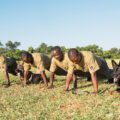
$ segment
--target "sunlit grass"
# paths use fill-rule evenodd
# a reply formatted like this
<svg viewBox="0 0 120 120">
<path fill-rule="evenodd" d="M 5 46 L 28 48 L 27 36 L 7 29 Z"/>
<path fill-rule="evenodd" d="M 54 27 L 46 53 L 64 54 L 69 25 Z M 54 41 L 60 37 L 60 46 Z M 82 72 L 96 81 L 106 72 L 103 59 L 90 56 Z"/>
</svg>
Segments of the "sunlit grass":
<svg viewBox="0 0 120 120">
<path fill-rule="evenodd" d="M 17 77 L 11 76 L 10 76 L 12 83 L 11 87 L 7 88 L 5 88 L 1 85 L 4 79 L 3 74 L 0 74 L 0 120 L 120 120 L 120 94 L 111 94 L 111 90 L 115 90 L 115 86 L 110 85 L 105 82 L 105 80 L 99 81 L 99 95 L 95 96 L 91 94 L 79 94 L 77 95 L 73 94 L 73 90 L 72 89 L 73 85 L 70 86 L 71 90 L 69 92 L 65 92 L 64 90 L 65 84 L 65 77 L 61 77 L 57 76 L 54 82 L 55 87 L 53 88 L 55 89 L 47 89 L 43 88 L 43 84 L 35 85 L 30 85 L 23 88 L 19 83 L 20 83 Z M 93 87 L 91 82 L 88 82 L 84 79 L 78 81 L 78 93 L 81 93 L 81 91 L 86 91 L 91 92 L 93 91 Z"/>
</svg>

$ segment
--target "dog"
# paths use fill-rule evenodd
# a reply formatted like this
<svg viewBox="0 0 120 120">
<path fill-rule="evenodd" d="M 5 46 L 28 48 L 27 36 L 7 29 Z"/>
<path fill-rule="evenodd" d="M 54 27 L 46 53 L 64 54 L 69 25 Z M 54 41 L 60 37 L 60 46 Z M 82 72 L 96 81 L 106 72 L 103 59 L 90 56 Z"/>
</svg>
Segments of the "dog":
<svg viewBox="0 0 120 120">
<path fill-rule="evenodd" d="M 9 74 L 13 74 L 11 75 L 17 76 L 16 71 L 15 71 L 17 67 L 17 63 L 15 58 L 13 57 L 9 57 L 1 56 L 2 60 L 3 60 L 2 63 L 3 67 L 5 64 L 6 67 L 4 69 L 4 73 L 6 80 L 3 84 L 2 82 L 2 85 L 5 85 L 6 88 L 10 86 L 10 83 Z"/>
<path fill-rule="evenodd" d="M 39 82 L 43 80 L 42 79 L 40 75 L 41 74 L 36 74 L 30 71 L 28 71 L 28 74 L 26 84 L 36 84 L 41 83 Z M 23 81 L 24 77 L 24 69 L 22 65 L 18 65 L 17 69 L 16 70 L 17 75 L 20 77 L 21 83 Z"/>
<path fill-rule="evenodd" d="M 17 63 L 15 58 L 11 57 L 7 57 L 6 59 L 8 59 L 6 60 L 10 62 L 7 62 L 7 72 L 15 76 L 17 75 L 15 70 L 17 69 Z"/>
<path fill-rule="evenodd" d="M 117 89 L 115 90 L 120 91 L 120 61 L 118 65 L 114 60 L 110 61 L 112 62 L 113 71 L 113 75 L 114 83 L 117 87 Z"/>
</svg>

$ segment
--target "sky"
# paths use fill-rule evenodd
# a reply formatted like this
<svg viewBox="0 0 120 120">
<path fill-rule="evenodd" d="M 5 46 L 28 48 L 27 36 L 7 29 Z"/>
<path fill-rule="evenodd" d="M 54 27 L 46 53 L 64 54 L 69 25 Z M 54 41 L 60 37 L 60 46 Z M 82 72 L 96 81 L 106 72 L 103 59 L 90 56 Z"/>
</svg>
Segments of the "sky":
<svg viewBox="0 0 120 120">
<path fill-rule="evenodd" d="M 4 44 L 9 40 L 14 41 L 12 42 L 17 41 L 21 42 L 21 46 L 18 48 L 27 50 L 28 47 L 31 46 L 35 48 L 39 46 L 41 43 L 45 43 L 48 45 L 56 46 L 57 45 L 64 46 L 68 48 L 72 48 L 77 46 L 81 47 L 89 45 L 95 44 L 101 47 L 105 50 L 107 50 L 114 47 L 119 48 L 120 48 L 120 0 L 0 0 L 0 41 Z"/>
</svg>

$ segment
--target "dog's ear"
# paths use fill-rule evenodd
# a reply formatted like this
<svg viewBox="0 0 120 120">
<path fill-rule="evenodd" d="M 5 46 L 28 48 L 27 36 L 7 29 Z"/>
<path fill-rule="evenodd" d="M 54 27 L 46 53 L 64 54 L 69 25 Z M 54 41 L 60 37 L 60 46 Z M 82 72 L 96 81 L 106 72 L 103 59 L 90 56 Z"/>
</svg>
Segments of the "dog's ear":
<svg viewBox="0 0 120 120">
<path fill-rule="evenodd" d="M 112 66 L 114 70 L 118 65 L 114 60 L 110 61 L 112 62 Z"/>
<path fill-rule="evenodd" d="M 119 67 L 120 65 L 120 60 L 119 62 Z"/>
</svg>

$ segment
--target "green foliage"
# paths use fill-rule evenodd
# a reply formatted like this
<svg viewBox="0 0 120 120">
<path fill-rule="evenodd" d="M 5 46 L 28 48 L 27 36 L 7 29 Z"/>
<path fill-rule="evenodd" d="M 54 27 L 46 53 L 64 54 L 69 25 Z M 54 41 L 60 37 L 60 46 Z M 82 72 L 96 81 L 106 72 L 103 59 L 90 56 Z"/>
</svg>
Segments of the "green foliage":
<svg viewBox="0 0 120 120">
<path fill-rule="evenodd" d="M 105 50 L 105 51 L 100 47 L 98 45 L 92 44 L 94 45 L 90 45 L 82 47 L 77 46 L 76 49 L 78 49 L 80 51 L 90 51 L 96 54 L 97 55 L 107 59 L 120 59 L 120 49 L 116 48 L 112 48 L 109 50 Z M 14 57 L 18 59 L 21 51 L 20 50 L 16 50 L 17 47 L 21 45 L 21 43 L 19 42 L 15 42 L 9 41 L 5 44 L 6 46 L 6 48 L 4 48 L 2 43 L 1 42 L 0 40 L 0 54 L 5 54 L 5 55 Z M 28 52 L 33 53 L 33 52 L 37 52 L 41 53 L 50 54 L 52 49 L 55 46 L 49 46 L 45 43 L 41 43 L 37 48 L 33 48 L 32 46 L 28 47 Z M 64 46 L 60 46 L 62 50 L 64 53 L 68 51 L 68 50 L 69 49 Z"/>
<path fill-rule="evenodd" d="M 43 43 L 41 43 L 40 48 L 40 52 L 43 53 L 47 53 L 47 44 Z"/>
<path fill-rule="evenodd" d="M 54 46 L 48 46 L 47 49 L 47 53 L 50 54 L 53 47 Z"/>
<path fill-rule="evenodd" d="M 5 48 L 0 48 L 0 55 L 4 55 L 7 51 Z"/>
<path fill-rule="evenodd" d="M 103 56 L 105 58 L 118 59 L 120 59 L 120 49 L 116 48 L 111 48 L 110 50 L 104 51 Z"/>
<path fill-rule="evenodd" d="M 42 42 L 38 48 L 37 47 L 35 51 L 38 52 L 43 53 L 47 53 L 47 44 L 43 43 Z"/>
<path fill-rule="evenodd" d="M 14 76 L 10 76 L 11 81 L 12 85 L 8 88 L 3 88 L 5 87 L 1 85 L 3 82 L 4 77 L 3 74 L 0 74 L 0 83 L 1 87 L 0 94 L 0 120 L 120 120 L 120 95 L 118 94 L 111 94 L 110 90 L 111 91 L 115 89 L 113 85 L 110 89 L 110 85 L 108 84 L 104 81 L 99 82 L 99 89 L 101 93 L 95 96 L 95 95 L 88 93 L 90 94 L 83 94 L 79 95 L 73 94 L 71 90 L 69 92 L 65 92 L 64 89 L 65 81 L 65 77 L 61 79 L 61 75 L 56 77 L 57 78 L 54 82 L 55 87 L 52 89 L 46 89 L 43 84 L 35 85 L 30 85 L 25 87 L 21 87 L 20 82 L 18 78 Z M 93 88 L 92 84 L 91 82 L 87 82 L 83 79 L 78 81 L 78 91 L 85 91 L 92 92 Z M 71 89 L 73 85 L 71 83 L 70 88 Z"/>
<path fill-rule="evenodd" d="M 20 59 L 20 55 L 22 51 L 18 49 L 15 49 L 22 43 L 18 42 L 15 42 L 9 41 L 5 44 L 6 46 L 6 48 L 2 47 L 0 47 L 0 55 L 4 55 L 8 57 L 13 57 L 17 59 Z M 0 41 L 0 46 L 4 46 L 3 45 Z"/>
<path fill-rule="evenodd" d="M 11 50 L 10 52 L 10 50 L 5 53 L 6 56 L 9 57 L 14 57 L 14 58 L 19 60 L 20 58 L 20 56 L 22 52 L 22 51 L 18 49 L 14 51 Z"/>
<path fill-rule="evenodd" d="M 61 46 L 62 51 L 65 53 L 67 50 L 65 46 Z"/>
<path fill-rule="evenodd" d="M 18 46 L 20 46 L 21 43 L 19 42 L 12 42 L 11 40 L 9 41 L 5 44 L 7 49 L 11 50 L 15 50 Z"/>
<path fill-rule="evenodd" d="M 2 42 L 0 40 L 0 46 L 3 46 Z"/>
<path fill-rule="evenodd" d="M 111 57 L 112 59 L 112 56 L 110 52 L 111 51 L 104 51 L 103 53 L 103 57 L 106 58 L 110 59 Z"/>
<path fill-rule="evenodd" d="M 87 45 L 89 46 L 81 47 L 75 47 L 80 51 L 90 51 L 94 53 L 99 56 L 103 56 L 103 52 L 102 48 L 98 47 L 100 46 L 94 45 Z"/>
<path fill-rule="evenodd" d="M 34 51 L 34 49 L 31 45 L 28 49 L 28 52 L 33 53 Z"/>
<path fill-rule="evenodd" d="M 34 52 L 38 52 L 43 53 L 50 54 L 53 47 L 54 46 L 48 46 L 47 44 L 43 43 L 42 43 L 39 45 L 40 46 L 36 48 Z M 62 51 L 64 52 L 68 51 L 67 50 L 65 46 L 61 46 Z"/>
</svg>

